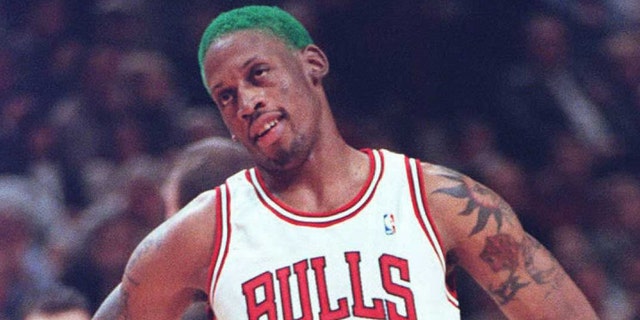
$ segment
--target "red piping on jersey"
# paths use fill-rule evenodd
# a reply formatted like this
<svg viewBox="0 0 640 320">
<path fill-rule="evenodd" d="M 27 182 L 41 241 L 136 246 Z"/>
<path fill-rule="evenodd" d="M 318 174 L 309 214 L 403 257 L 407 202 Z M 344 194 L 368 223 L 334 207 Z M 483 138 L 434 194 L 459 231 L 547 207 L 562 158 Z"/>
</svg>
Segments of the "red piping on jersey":
<svg viewBox="0 0 640 320">
<path fill-rule="evenodd" d="M 436 245 L 438 246 L 443 254 L 446 252 L 442 246 L 442 242 L 440 233 L 435 223 L 430 211 L 426 193 L 424 186 L 424 176 L 421 164 L 418 160 L 405 157 L 405 165 L 407 176 L 409 180 L 410 189 L 410 193 L 415 214 L 423 230 L 435 252 L 438 259 L 445 268 L 444 272 L 446 273 L 446 261 L 442 261 L 441 257 L 437 253 Z M 410 161 L 414 161 L 416 166 L 418 181 L 417 181 L 420 194 L 427 219 L 436 237 L 436 244 L 429 234 L 426 225 L 421 216 L 413 186 L 415 182 L 413 179 L 411 171 Z M 450 294 L 457 299 L 457 293 L 454 288 L 450 288 L 445 281 L 445 287 Z M 458 307 L 457 303 L 453 301 L 447 296 L 447 300 L 456 307 Z"/>
<path fill-rule="evenodd" d="M 215 263 L 219 254 L 218 255 L 220 248 L 222 233 L 218 231 L 221 230 L 221 222 L 222 220 L 220 216 L 221 214 L 221 195 L 220 188 L 216 186 L 215 190 L 216 200 L 215 207 L 214 220 L 215 228 L 213 248 L 213 252 L 208 270 L 208 274 L 207 279 L 208 279 L 206 288 L 211 289 L 213 274 L 215 266 Z"/>
<path fill-rule="evenodd" d="M 446 250 L 442 247 L 443 241 L 439 230 L 431 213 L 426 191 L 424 186 L 425 184 L 423 170 L 421 165 L 419 161 L 415 160 L 418 174 L 419 182 L 420 193 L 422 198 L 427 217 L 432 228 L 436 236 L 438 244 L 440 245 L 440 249 L 445 259 L 444 265 L 446 266 Z M 457 299 L 457 292 L 455 288 L 450 288 L 448 284 L 445 285 L 450 294 Z M 452 301 L 448 300 L 457 307 L 458 305 Z"/>
<path fill-rule="evenodd" d="M 418 160 L 413 160 L 416 162 L 416 166 L 418 175 L 419 182 L 418 184 L 420 192 L 421 200 L 422 198 L 424 208 L 426 212 L 426 215 L 433 230 L 436 236 L 437 243 L 440 247 L 441 252 L 442 252 L 444 256 L 445 252 L 446 252 L 442 246 L 442 239 L 440 235 L 439 229 L 437 227 L 430 211 L 429 204 L 426 192 L 424 188 L 425 183 L 424 178 L 422 167 Z M 443 264 L 443 265 L 447 265 L 446 264 L 445 260 Z"/>
<path fill-rule="evenodd" d="M 380 174 L 376 181 L 373 181 L 376 169 L 376 165 L 373 153 L 374 151 L 370 149 L 361 150 L 369 156 L 369 171 L 367 180 L 356 196 L 346 204 L 336 209 L 327 212 L 313 213 L 300 211 L 293 208 L 286 204 L 276 197 L 267 189 L 259 170 L 255 169 L 257 181 L 253 180 L 248 169 L 245 174 L 248 181 L 253 185 L 258 198 L 263 204 L 268 209 L 281 219 L 295 225 L 313 227 L 327 227 L 344 221 L 354 216 L 369 203 L 375 193 L 376 189 L 384 171 L 384 159 L 382 153 L 376 150 L 380 158 Z M 366 193 L 371 187 L 372 183 L 374 184 L 368 198 L 357 208 L 350 214 L 340 218 L 327 221 L 302 221 L 294 219 L 282 214 L 278 209 L 270 205 L 258 190 L 256 184 L 263 190 L 266 196 L 283 210 L 288 212 L 295 216 L 318 218 L 325 218 L 330 217 L 345 211 L 353 207 L 364 197 Z"/>
<path fill-rule="evenodd" d="M 416 193 L 414 191 L 414 187 L 416 182 L 414 180 L 411 172 L 410 161 L 414 160 L 407 157 L 405 157 L 405 165 L 407 176 L 409 181 L 410 189 L 410 193 L 414 210 L 414 213 L 419 222 L 421 227 L 433 249 L 438 259 L 443 266 L 446 264 L 441 260 L 440 255 L 437 254 L 436 244 L 433 240 L 429 234 L 427 227 L 424 220 L 422 219 L 416 197 Z M 423 181 L 418 181 L 419 184 Z"/>
<path fill-rule="evenodd" d="M 218 271 L 218 277 L 222 269 L 228 253 L 231 234 L 230 219 L 230 210 L 229 206 L 230 200 L 230 193 L 227 186 L 227 190 L 223 196 L 220 186 L 215 188 L 216 193 L 215 218 L 215 228 L 213 253 L 208 271 L 208 288 L 210 295 L 215 291 L 215 287 L 219 278 L 213 279 L 216 262 L 221 259 L 220 268 Z M 222 218 L 223 214 L 227 216 L 227 226 L 226 224 L 227 235 L 226 239 L 222 239 L 223 232 L 221 232 L 223 229 Z M 222 196 L 226 197 L 227 208 L 226 212 L 223 212 L 222 207 Z M 226 241 L 227 244 L 222 255 L 220 253 L 222 241 Z M 209 301 L 213 300 L 213 296 L 209 296 Z M 210 305 L 211 309 L 213 309 L 213 305 Z"/>
</svg>

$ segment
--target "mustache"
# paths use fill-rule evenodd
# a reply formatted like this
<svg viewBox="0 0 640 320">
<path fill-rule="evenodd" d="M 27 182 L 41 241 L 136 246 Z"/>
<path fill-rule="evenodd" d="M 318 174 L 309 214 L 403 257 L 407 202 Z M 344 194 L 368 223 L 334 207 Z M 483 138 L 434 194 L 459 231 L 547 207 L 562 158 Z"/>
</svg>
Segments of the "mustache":
<svg viewBox="0 0 640 320">
<path fill-rule="evenodd" d="M 255 119 L 256 120 L 262 115 L 267 112 L 260 110 L 256 110 L 248 116 L 247 115 L 249 122 L 250 125 L 254 123 Z"/>
<path fill-rule="evenodd" d="M 286 118 L 288 117 L 288 113 L 283 108 L 279 107 L 274 110 L 255 110 L 254 112 L 247 116 L 247 120 L 251 126 L 254 122 L 256 120 L 261 116 L 266 113 L 270 113 L 277 112 L 281 114 L 282 118 Z"/>
</svg>

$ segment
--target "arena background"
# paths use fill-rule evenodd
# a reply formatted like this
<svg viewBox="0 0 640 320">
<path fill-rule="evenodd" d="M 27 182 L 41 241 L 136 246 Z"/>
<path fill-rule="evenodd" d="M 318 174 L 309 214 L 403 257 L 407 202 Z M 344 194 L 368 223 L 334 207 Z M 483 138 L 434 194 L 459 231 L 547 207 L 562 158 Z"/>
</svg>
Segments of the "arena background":
<svg viewBox="0 0 640 320">
<path fill-rule="evenodd" d="M 422 0 L 396 1 L 336 0 L 316 1 L 28 0 L 1 0 L 0 9 L 0 319 L 15 319 L 22 300 L 53 282 L 75 287 L 89 298 L 94 309 L 120 279 L 126 259 L 137 242 L 164 218 L 160 187 L 173 156 L 185 144 L 211 135 L 228 135 L 200 82 L 196 51 L 201 31 L 219 11 L 246 4 L 280 5 L 300 19 L 331 60 L 331 72 L 325 83 L 342 132 L 354 146 L 387 148 L 462 171 L 496 190 L 516 209 L 526 229 L 551 250 L 583 290 L 603 319 L 640 319 L 640 2 L 633 0 Z M 458 282 L 464 319 L 501 319 L 487 296 L 462 274 Z"/>
</svg>

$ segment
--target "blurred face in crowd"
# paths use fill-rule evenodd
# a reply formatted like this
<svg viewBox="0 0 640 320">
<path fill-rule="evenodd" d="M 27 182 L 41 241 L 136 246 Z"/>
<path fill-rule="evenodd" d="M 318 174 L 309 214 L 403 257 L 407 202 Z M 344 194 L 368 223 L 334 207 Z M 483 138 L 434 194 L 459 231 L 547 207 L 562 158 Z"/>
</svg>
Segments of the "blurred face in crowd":
<svg viewBox="0 0 640 320">
<path fill-rule="evenodd" d="M 318 81 L 314 82 L 308 73 L 314 68 L 313 55 L 324 55 L 316 46 L 310 46 L 301 50 L 292 50 L 280 39 L 257 30 L 245 30 L 231 33 L 220 38 L 211 45 L 205 58 L 205 70 L 207 83 L 214 101 L 220 110 L 225 123 L 231 132 L 254 156 L 259 166 L 269 169 L 278 170 L 294 167 L 307 158 L 320 130 L 319 121 L 321 110 Z"/>
<path fill-rule="evenodd" d="M 529 24 L 527 30 L 528 42 L 528 49 L 532 57 L 542 66 L 548 68 L 552 68 L 565 63 L 567 59 L 568 44 L 567 40 L 566 27 L 557 19 L 550 17 L 541 17 L 533 19 Z"/>
<path fill-rule="evenodd" d="M 10 274 L 15 278 L 20 271 L 21 265 L 20 261 L 23 261 L 29 247 L 33 239 L 33 234 L 31 231 L 28 219 L 25 218 L 25 214 L 17 209 L 9 208 L 0 209 L 0 274 Z"/>
</svg>

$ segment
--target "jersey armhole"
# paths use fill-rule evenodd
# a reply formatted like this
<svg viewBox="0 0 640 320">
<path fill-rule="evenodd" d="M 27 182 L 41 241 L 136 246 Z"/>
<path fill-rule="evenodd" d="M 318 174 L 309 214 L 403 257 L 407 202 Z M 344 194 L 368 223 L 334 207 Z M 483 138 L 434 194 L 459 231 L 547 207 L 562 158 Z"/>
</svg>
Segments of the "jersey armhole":
<svg viewBox="0 0 640 320">
<path fill-rule="evenodd" d="M 411 197 L 415 213 L 419 223 L 441 263 L 445 277 L 444 279 L 447 292 L 447 298 L 455 307 L 459 307 L 456 289 L 450 285 L 446 278 L 447 273 L 445 251 L 442 245 L 442 239 L 434 219 L 430 210 L 427 195 L 425 188 L 425 179 L 423 169 L 420 161 L 416 159 L 405 157 L 405 163 L 410 190 Z"/>
<path fill-rule="evenodd" d="M 213 307 L 213 295 L 218 278 L 226 257 L 229 234 L 228 222 L 229 214 L 228 204 L 230 195 L 225 184 L 224 184 L 215 188 L 215 194 L 216 198 L 215 202 L 214 223 L 215 224 L 214 235 L 213 252 L 208 269 L 207 280 L 208 278 L 207 288 L 209 288 L 208 297 L 209 295 L 209 303 L 211 310 Z"/>
</svg>

